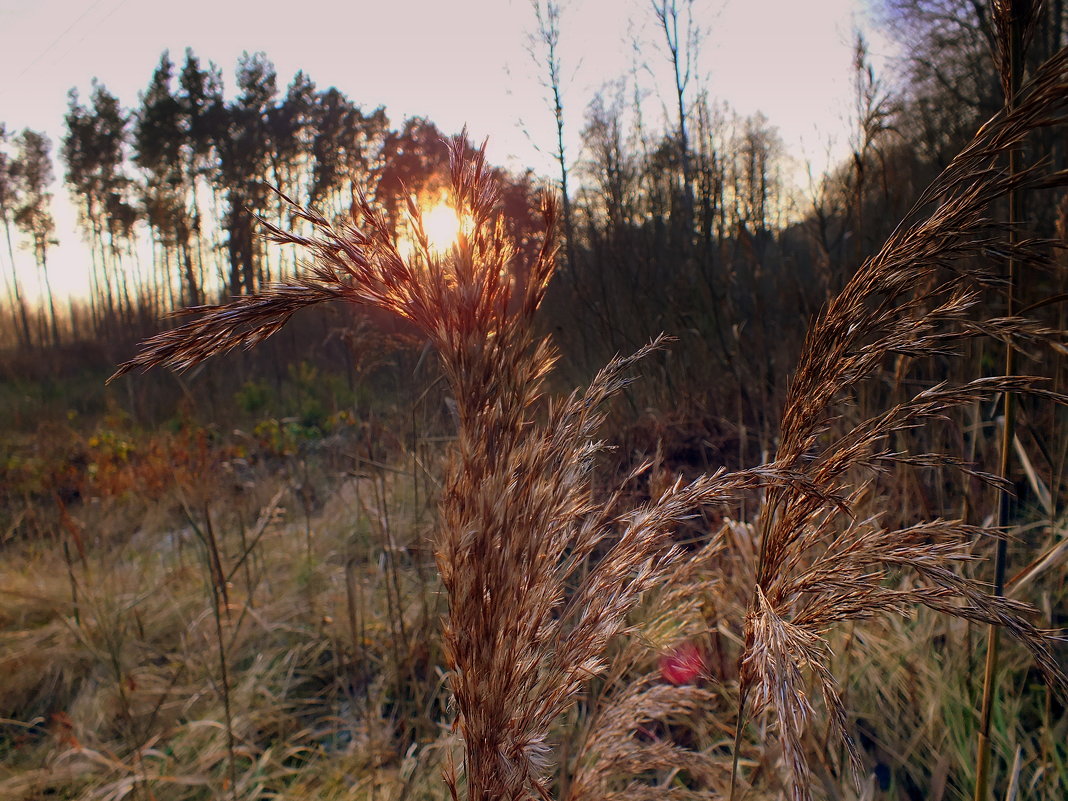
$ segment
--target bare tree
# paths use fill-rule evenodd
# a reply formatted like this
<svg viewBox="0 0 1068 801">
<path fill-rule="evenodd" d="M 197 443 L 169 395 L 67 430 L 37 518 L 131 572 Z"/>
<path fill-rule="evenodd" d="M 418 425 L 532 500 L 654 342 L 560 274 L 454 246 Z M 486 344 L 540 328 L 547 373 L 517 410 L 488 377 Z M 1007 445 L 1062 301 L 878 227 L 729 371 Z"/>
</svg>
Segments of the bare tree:
<svg viewBox="0 0 1068 801">
<path fill-rule="evenodd" d="M 653 0 L 652 7 L 664 36 L 664 41 L 673 70 L 678 114 L 677 129 L 678 157 L 683 180 L 683 200 L 684 222 L 692 226 L 694 200 L 693 181 L 688 125 L 689 112 L 687 98 L 687 92 L 694 73 L 696 56 L 700 39 L 700 31 L 694 20 L 694 0 L 683 0 L 681 11 L 678 0 Z"/>
<path fill-rule="evenodd" d="M 637 171 L 632 155 L 627 151 L 622 114 L 623 109 L 622 82 L 616 84 L 615 95 L 606 97 L 605 91 L 598 92 L 588 106 L 582 138 L 588 154 L 580 167 L 596 189 L 591 198 L 591 205 L 600 210 L 609 229 L 614 229 L 632 222 L 634 201 L 637 195 L 636 185 Z"/>
<path fill-rule="evenodd" d="M 562 70 L 559 49 L 561 8 L 557 0 L 532 0 L 532 7 L 535 13 L 537 29 L 531 38 L 529 51 L 532 59 L 539 64 L 543 61 L 547 72 L 543 84 L 550 94 L 556 129 L 556 143 L 553 155 L 559 167 L 562 202 L 561 207 L 566 256 L 569 270 L 574 268 L 574 240 L 573 215 L 568 184 L 569 171 L 564 142 L 564 124 L 562 98 Z"/>
<path fill-rule="evenodd" d="M 784 146 L 777 129 L 761 112 L 743 118 L 735 117 L 734 130 L 725 152 L 730 155 L 724 167 L 725 176 L 730 188 L 730 225 L 735 226 L 742 225 L 752 232 L 770 232 L 780 224 L 785 200 L 781 177 L 781 161 Z"/>
<path fill-rule="evenodd" d="M 880 161 L 884 183 L 884 194 L 889 193 L 885 183 L 885 166 L 880 145 L 885 135 L 894 130 L 893 120 L 897 109 L 889 92 L 882 81 L 876 75 L 870 59 L 867 42 L 861 33 L 857 32 L 854 45 L 853 76 L 855 127 L 851 138 L 853 167 L 852 182 L 852 215 L 854 223 L 855 266 L 859 266 L 866 254 L 864 244 L 865 233 L 864 212 L 865 189 L 870 178 L 869 174 L 873 159 Z"/>
</svg>

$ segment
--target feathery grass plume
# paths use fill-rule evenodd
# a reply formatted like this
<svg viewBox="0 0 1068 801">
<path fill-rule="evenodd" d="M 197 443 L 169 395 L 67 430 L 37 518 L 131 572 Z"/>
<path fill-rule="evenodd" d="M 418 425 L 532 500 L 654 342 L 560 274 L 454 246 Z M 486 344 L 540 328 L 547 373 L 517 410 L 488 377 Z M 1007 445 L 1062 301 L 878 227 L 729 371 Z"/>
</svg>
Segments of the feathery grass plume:
<svg viewBox="0 0 1068 801">
<path fill-rule="evenodd" d="M 646 798 L 679 801 L 709 797 L 709 793 L 693 790 L 671 781 L 680 770 L 704 786 L 725 789 L 729 779 L 729 766 L 700 753 L 651 734 L 642 729 L 688 722 L 701 716 L 715 700 L 714 691 L 691 685 L 672 686 L 647 679 L 631 683 L 590 721 L 569 789 L 566 801 L 581 801 Z M 627 777 L 646 776 L 652 771 L 662 772 L 665 780 L 655 785 L 634 780 L 626 781 Z"/>
<path fill-rule="evenodd" d="M 548 340 L 537 337 L 531 324 L 553 271 L 554 200 L 544 200 L 545 242 L 531 264 L 520 264 L 496 211 L 498 189 L 485 164 L 485 148 L 469 154 L 462 136 L 452 144 L 453 205 L 465 223 L 456 243 L 443 255 L 431 250 L 414 201 L 408 206 L 417 245 L 412 256 L 401 255 L 383 215 L 360 195 L 349 222 L 337 229 L 315 211 L 295 211 L 317 231 L 313 238 L 291 234 L 264 222 L 273 241 L 304 246 L 317 258 L 307 275 L 223 305 L 189 310 L 200 317 L 147 340 L 141 351 L 115 373 L 164 365 L 182 369 L 230 348 L 253 345 L 279 330 L 297 309 L 323 301 L 346 300 L 387 310 L 417 325 L 436 348 L 457 407 L 458 433 L 441 496 L 436 544 L 437 564 L 450 604 L 443 637 L 464 751 L 463 780 L 470 800 L 548 797 L 549 732 L 587 680 L 605 669 L 605 652 L 646 589 L 660 582 L 681 556 L 668 535 L 701 505 L 721 503 L 740 492 L 782 481 L 807 495 L 805 476 L 773 465 L 732 473 L 721 471 L 685 484 L 678 480 L 656 499 L 618 515 L 624 482 L 606 501 L 593 499 L 589 475 L 600 444 L 593 438 L 603 419 L 602 403 L 627 384 L 626 370 L 664 342 L 657 339 L 631 356 L 612 360 L 585 390 L 556 403 L 542 400 L 543 382 L 556 357 Z M 460 777 L 452 770 L 446 777 L 454 797 L 461 796 Z M 590 568 L 587 560 L 596 550 L 600 556 Z"/>
<path fill-rule="evenodd" d="M 1012 98 L 1017 90 L 1013 83 L 1018 83 L 1021 77 L 1023 51 L 1028 48 L 1033 38 L 1039 23 L 1042 4 L 1041 0 L 991 0 L 991 18 L 994 30 L 992 45 L 992 54 L 995 66 L 1001 80 L 1002 89 L 1006 98 Z M 1020 48 L 1021 61 L 1017 66 L 1013 66 L 1013 50 Z"/>
<path fill-rule="evenodd" d="M 1032 392 L 1062 403 L 1066 398 L 1039 387 L 1037 379 L 1010 377 L 977 379 L 959 386 L 937 385 L 840 435 L 833 432 L 833 407 L 893 356 L 921 357 L 953 353 L 954 342 L 981 334 L 1043 339 L 1059 335 L 1015 316 L 971 323 L 967 318 L 978 313 L 979 288 L 997 284 L 990 257 L 1041 263 L 1044 242 L 1006 240 L 1003 228 L 986 217 L 989 204 L 1014 187 L 1064 184 L 1065 173 L 1043 176 L 1037 166 L 1010 177 L 999 167 L 1001 158 L 1031 131 L 1061 121 L 1068 101 L 1068 51 L 1064 50 L 1045 64 L 1019 94 L 1017 105 L 996 115 L 921 196 L 912 212 L 819 315 L 807 335 L 782 415 L 777 464 L 797 469 L 820 491 L 800 495 L 791 487 L 772 487 L 762 513 L 762 540 L 755 587 L 746 622 L 740 686 L 740 736 L 744 714 L 772 710 L 795 801 L 808 801 L 811 795 L 804 739 L 814 709 L 805 688 L 808 677 L 815 679 L 835 733 L 844 740 L 856 768 L 858 755 L 846 732 L 846 713 L 831 671 L 825 633 L 833 624 L 893 612 L 904 613 L 918 603 L 960 618 L 1001 625 L 1029 648 L 1047 677 L 1064 691 L 1068 679 L 1051 650 L 1050 635 L 1027 621 L 1027 606 L 989 594 L 984 584 L 964 578 L 954 567 L 972 558 L 971 542 L 990 531 L 949 520 L 936 520 L 893 531 L 859 514 L 859 502 L 879 469 L 893 463 L 970 467 L 942 453 L 896 453 L 886 446 L 891 434 L 935 420 L 948 409 L 1001 392 Z M 885 580 L 897 570 L 912 573 L 917 583 L 898 588 Z M 840 507 L 825 505 L 820 496 L 841 499 Z M 972 471 L 990 483 L 996 477 Z"/>
<path fill-rule="evenodd" d="M 723 572 L 724 560 L 733 556 L 725 546 L 724 528 L 676 565 L 661 585 L 647 595 L 633 615 L 629 635 L 619 643 L 600 687 L 588 700 L 589 715 L 579 730 L 570 780 L 562 797 L 567 801 L 601 801 L 628 798 L 670 798 L 678 801 L 724 797 L 729 784 L 731 763 L 723 757 L 733 728 L 733 702 L 720 691 L 729 680 L 711 663 L 709 650 L 696 644 L 707 634 L 709 607 L 719 607 L 721 591 L 733 592 L 734 581 Z M 682 677 L 674 677 L 663 665 L 679 654 L 696 664 L 683 664 Z"/>
</svg>

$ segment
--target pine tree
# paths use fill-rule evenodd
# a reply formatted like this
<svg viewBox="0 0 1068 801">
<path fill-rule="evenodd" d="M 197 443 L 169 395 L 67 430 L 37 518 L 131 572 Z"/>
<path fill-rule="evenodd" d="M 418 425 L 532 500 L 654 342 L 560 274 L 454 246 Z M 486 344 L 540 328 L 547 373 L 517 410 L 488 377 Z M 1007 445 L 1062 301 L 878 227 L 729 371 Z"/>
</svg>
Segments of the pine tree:
<svg viewBox="0 0 1068 801">
<path fill-rule="evenodd" d="M 16 225 L 31 240 L 36 264 L 45 286 L 49 312 L 52 345 L 58 344 L 60 339 L 53 292 L 48 269 L 47 256 L 49 248 L 58 242 L 55 237 L 55 224 L 51 209 L 52 193 L 48 190 L 55 177 L 51 157 L 51 143 L 46 135 L 27 129 L 16 138 L 17 155 L 16 173 L 19 189 L 19 199 L 14 218 Z"/>
</svg>

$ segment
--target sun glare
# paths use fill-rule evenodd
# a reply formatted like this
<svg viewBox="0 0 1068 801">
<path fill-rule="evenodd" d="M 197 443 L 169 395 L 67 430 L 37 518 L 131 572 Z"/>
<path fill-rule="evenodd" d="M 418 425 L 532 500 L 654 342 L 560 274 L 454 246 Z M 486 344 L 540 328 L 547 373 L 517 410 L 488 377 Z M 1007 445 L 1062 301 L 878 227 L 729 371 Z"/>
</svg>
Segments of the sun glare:
<svg viewBox="0 0 1068 801">
<path fill-rule="evenodd" d="M 423 226 L 429 242 L 431 249 L 440 253 L 447 251 L 456 241 L 460 231 L 460 220 L 455 210 L 446 203 L 442 202 L 424 211 L 422 217 Z"/>
</svg>

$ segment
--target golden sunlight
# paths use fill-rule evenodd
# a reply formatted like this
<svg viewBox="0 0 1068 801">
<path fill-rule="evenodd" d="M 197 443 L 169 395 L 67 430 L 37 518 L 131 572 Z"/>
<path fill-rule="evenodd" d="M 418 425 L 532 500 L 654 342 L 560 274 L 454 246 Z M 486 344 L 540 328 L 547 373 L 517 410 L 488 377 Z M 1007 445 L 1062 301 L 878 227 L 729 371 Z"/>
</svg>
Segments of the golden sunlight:
<svg viewBox="0 0 1068 801">
<path fill-rule="evenodd" d="M 422 218 L 423 225 L 431 250 L 441 253 L 447 250 L 455 243 L 460 231 L 460 220 L 455 210 L 445 202 L 441 202 L 423 211 Z"/>
</svg>

